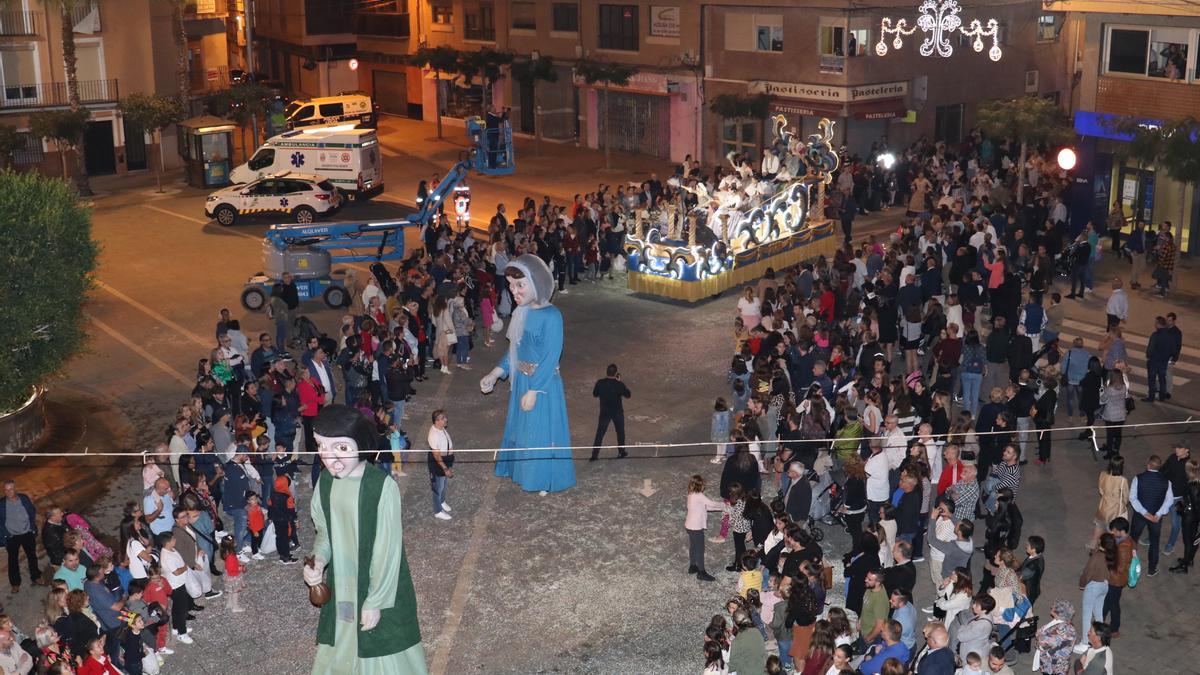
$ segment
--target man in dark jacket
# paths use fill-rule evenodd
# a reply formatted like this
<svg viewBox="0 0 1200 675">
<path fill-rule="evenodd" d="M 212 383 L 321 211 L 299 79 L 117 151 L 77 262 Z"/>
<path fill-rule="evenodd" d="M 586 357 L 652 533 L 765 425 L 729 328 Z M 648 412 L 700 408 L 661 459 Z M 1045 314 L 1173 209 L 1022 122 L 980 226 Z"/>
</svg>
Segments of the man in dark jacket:
<svg viewBox="0 0 1200 675">
<path fill-rule="evenodd" d="M 246 494 L 252 490 L 251 481 L 244 467 L 248 457 L 248 447 L 239 443 L 236 447 L 233 458 L 224 466 L 225 478 L 223 484 L 222 509 L 233 519 L 233 531 L 235 552 L 248 561 L 248 557 L 241 555 L 244 546 L 248 552 L 249 543 L 248 518 L 246 507 Z"/>
<path fill-rule="evenodd" d="M 49 509 L 41 533 L 43 547 L 46 551 L 50 564 L 56 568 L 61 565 L 65 554 L 64 536 L 66 531 L 63 511 L 60 507 L 54 506 Z"/>
<path fill-rule="evenodd" d="M 1165 317 L 1159 316 L 1155 320 L 1155 329 L 1149 338 L 1146 353 L 1148 385 L 1148 392 L 1143 401 L 1154 402 L 1157 393 L 1162 400 L 1166 400 L 1171 397 L 1166 391 L 1166 371 L 1174 351 L 1173 338 L 1168 330 Z"/>
<path fill-rule="evenodd" d="M 926 640 L 927 650 L 918 662 L 917 672 L 923 675 L 953 675 L 956 671 L 956 667 L 954 653 L 948 648 L 949 640 L 948 630 L 943 626 L 937 625 L 929 631 Z"/>
<path fill-rule="evenodd" d="M 44 585 L 38 564 L 36 549 L 36 512 L 32 501 L 26 494 L 17 492 L 14 480 L 4 481 L 4 498 L 0 500 L 0 544 L 4 545 L 8 554 L 8 572 L 13 594 L 19 593 L 21 582 L 19 559 L 19 552 L 23 549 L 27 559 L 29 574 L 35 585 Z"/>
<path fill-rule="evenodd" d="M 1002 316 L 996 316 L 993 321 L 993 327 L 986 340 L 985 351 L 987 362 L 987 370 L 981 393 L 985 399 L 994 387 L 1001 387 L 1008 381 L 1004 378 L 1008 374 L 1008 353 L 1011 336 L 1006 325 L 1006 319 Z"/>
<path fill-rule="evenodd" d="M 786 468 L 791 483 L 784 499 L 786 511 L 794 523 L 806 523 L 808 519 L 812 501 L 812 487 L 809 481 L 805 477 L 806 469 L 800 462 L 793 462 Z"/>
<path fill-rule="evenodd" d="M 597 381 L 593 389 L 593 396 L 599 399 L 600 405 L 599 418 L 590 461 L 598 459 L 599 449 L 610 423 L 615 427 L 618 447 L 618 457 L 623 458 L 627 456 L 625 448 L 625 430 L 622 398 L 631 398 L 631 392 L 623 382 L 616 363 L 607 366 L 606 377 Z"/>
</svg>

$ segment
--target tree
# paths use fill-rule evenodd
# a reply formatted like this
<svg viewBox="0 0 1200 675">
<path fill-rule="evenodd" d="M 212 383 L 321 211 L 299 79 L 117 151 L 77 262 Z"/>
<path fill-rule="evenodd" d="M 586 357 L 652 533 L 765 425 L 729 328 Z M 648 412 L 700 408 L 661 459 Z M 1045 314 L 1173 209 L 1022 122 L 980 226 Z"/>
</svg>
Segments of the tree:
<svg viewBox="0 0 1200 675">
<path fill-rule="evenodd" d="M 587 59 L 582 59 L 575 65 L 575 72 L 589 85 L 601 84 L 602 104 L 601 120 L 604 124 L 603 138 L 605 155 L 605 169 L 611 168 L 610 153 L 610 124 L 608 124 L 608 91 L 611 86 L 626 86 L 637 71 L 635 67 L 616 63 Z"/>
<path fill-rule="evenodd" d="M 176 51 L 176 83 L 178 100 L 186 114 L 190 114 L 191 90 L 187 34 L 184 22 L 184 16 L 187 0 L 160 0 L 168 3 L 171 7 L 171 27 L 172 36 Z"/>
<path fill-rule="evenodd" d="M 490 107 L 492 99 L 491 92 L 494 83 L 502 77 L 504 67 L 513 63 L 515 56 L 511 51 L 501 51 L 489 48 L 483 48 L 478 50 L 461 52 L 461 56 L 458 66 L 458 72 L 464 79 L 466 85 L 471 85 L 476 77 L 482 78 L 483 98 L 485 109 Z"/>
<path fill-rule="evenodd" d="M 18 173 L 8 170 L 0 171 L 0 373 L 0 410 L 13 410 L 29 396 L 32 388 L 44 382 L 82 348 L 86 339 L 83 304 L 90 289 L 97 256 L 97 244 L 92 240 L 90 215 L 65 182 L 33 172 Z"/>
<path fill-rule="evenodd" d="M 1068 142 L 1073 138 L 1073 127 L 1067 113 L 1053 101 L 1035 96 L 1027 96 L 1013 99 L 988 101 L 981 105 L 978 112 L 978 125 L 984 133 L 995 138 L 1013 139 L 1020 143 L 1020 153 L 1018 165 L 1018 186 L 1016 196 L 1018 205 L 1023 203 L 1023 190 L 1025 182 L 1025 164 L 1029 145 L 1052 144 Z"/>
<path fill-rule="evenodd" d="M 76 11 L 90 4 L 90 0 L 39 0 L 48 11 L 59 14 L 61 25 L 62 53 L 70 110 L 77 113 L 82 110 L 86 112 L 82 105 L 79 88 L 73 15 Z M 85 168 L 85 147 L 84 138 L 85 124 L 79 128 L 79 135 L 68 143 L 77 151 L 74 168 L 74 177 L 77 193 L 83 196 L 91 195 L 90 181 Z M 8 0 L 6 4 L 13 3 L 17 0 Z"/>
<path fill-rule="evenodd" d="M 536 84 L 540 81 L 551 82 L 557 81 L 557 74 L 551 57 L 543 56 L 535 59 L 517 61 L 512 64 L 510 73 L 515 80 L 523 85 L 528 86 L 533 92 L 533 102 L 535 109 L 535 145 L 536 151 L 540 156 L 540 149 L 542 133 L 542 126 L 540 116 L 537 111 L 540 110 L 540 91 Z"/>
<path fill-rule="evenodd" d="M 435 113 L 438 139 L 443 139 L 443 131 L 441 118 L 443 106 L 441 81 L 445 76 L 458 74 L 462 55 L 459 50 L 442 45 L 435 47 L 421 47 L 406 59 L 409 64 L 433 71 L 437 78 L 435 100 L 436 109 Z"/>
<path fill-rule="evenodd" d="M 75 149 L 80 157 L 83 153 L 78 144 L 82 138 L 90 115 L 89 111 L 85 108 L 78 110 L 50 110 L 33 112 L 29 116 L 30 131 L 37 139 L 53 140 L 60 155 L 63 181 L 70 179 L 66 156 L 68 150 Z"/>
<path fill-rule="evenodd" d="M 1110 127 L 1131 139 L 1122 149 L 1120 154 L 1137 162 L 1139 168 L 1157 167 L 1163 170 L 1174 180 L 1186 185 L 1200 183 L 1200 120 L 1191 116 L 1158 124 L 1148 124 L 1141 120 L 1127 117 L 1117 119 Z M 1173 234 L 1177 249 L 1180 245 L 1187 212 L 1185 200 L 1180 199 L 1180 215 Z"/>
<path fill-rule="evenodd" d="M 9 168 L 14 153 L 25 146 L 22 138 L 16 127 L 5 124 L 0 124 L 0 170 Z"/>
<path fill-rule="evenodd" d="M 155 136 L 159 146 L 159 163 L 155 168 L 157 191 L 162 193 L 161 172 L 164 165 L 161 129 L 184 119 L 184 111 L 180 102 L 173 98 L 155 94 L 150 95 L 134 93 L 121 100 L 120 108 L 125 119 L 136 127 Z"/>
</svg>

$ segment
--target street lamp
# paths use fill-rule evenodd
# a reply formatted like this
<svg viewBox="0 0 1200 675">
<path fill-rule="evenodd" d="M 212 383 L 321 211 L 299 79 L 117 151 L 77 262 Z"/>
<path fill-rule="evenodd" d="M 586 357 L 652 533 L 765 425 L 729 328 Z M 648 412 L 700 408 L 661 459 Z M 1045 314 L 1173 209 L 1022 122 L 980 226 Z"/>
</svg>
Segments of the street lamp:
<svg viewBox="0 0 1200 675">
<path fill-rule="evenodd" d="M 1070 147 L 1064 147 L 1057 153 L 1057 162 L 1060 168 L 1067 171 L 1074 169 L 1077 164 L 1077 155 L 1074 149 Z"/>
</svg>

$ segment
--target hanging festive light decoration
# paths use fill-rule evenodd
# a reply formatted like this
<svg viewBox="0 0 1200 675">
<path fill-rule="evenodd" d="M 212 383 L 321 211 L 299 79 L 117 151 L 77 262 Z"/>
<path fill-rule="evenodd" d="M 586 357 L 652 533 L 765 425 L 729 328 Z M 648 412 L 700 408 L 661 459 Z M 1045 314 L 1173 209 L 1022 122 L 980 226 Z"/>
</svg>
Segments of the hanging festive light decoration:
<svg viewBox="0 0 1200 675">
<path fill-rule="evenodd" d="M 920 30 L 926 35 L 918 51 L 924 56 L 950 57 L 954 52 L 950 39 L 956 32 L 972 40 L 972 47 L 976 53 L 984 51 L 984 38 L 991 38 L 991 46 L 988 52 L 989 59 L 997 63 L 1002 57 L 1002 51 L 999 45 L 999 23 L 994 19 L 989 19 L 984 23 L 977 19 L 965 27 L 959 15 L 962 9 L 957 0 L 925 0 L 918 9 L 921 14 L 914 26 L 910 26 L 906 19 L 900 19 L 894 22 L 891 18 L 882 18 L 879 41 L 875 47 L 876 55 L 883 56 L 888 53 L 887 36 L 893 36 L 892 48 L 899 50 L 903 45 L 903 38 Z"/>
</svg>

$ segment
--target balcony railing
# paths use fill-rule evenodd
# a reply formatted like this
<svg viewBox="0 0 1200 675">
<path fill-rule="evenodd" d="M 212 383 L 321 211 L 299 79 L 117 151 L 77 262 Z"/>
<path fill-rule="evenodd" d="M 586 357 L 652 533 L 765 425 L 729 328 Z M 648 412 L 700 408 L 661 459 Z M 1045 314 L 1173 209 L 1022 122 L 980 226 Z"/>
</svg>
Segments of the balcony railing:
<svg viewBox="0 0 1200 675">
<path fill-rule="evenodd" d="M 363 12 L 355 14 L 354 29 L 355 34 L 386 37 L 409 38 L 411 29 L 410 15 L 406 13 L 373 13 Z"/>
<path fill-rule="evenodd" d="M 198 69 L 190 71 L 190 84 L 192 92 L 212 92 L 230 88 L 230 79 L 227 65 L 208 69 Z"/>
<path fill-rule="evenodd" d="M 35 36 L 41 33 L 41 13 L 28 11 L 0 11 L 0 36 Z"/>
<path fill-rule="evenodd" d="M 75 6 L 71 11 L 71 19 L 73 26 L 79 27 L 83 33 L 96 32 L 101 32 L 101 11 L 97 0 L 92 0 L 89 2 L 83 2 Z M 93 9 L 95 10 L 94 23 L 87 26 L 80 26 L 80 23 L 92 13 Z"/>
<path fill-rule="evenodd" d="M 495 41 L 495 30 L 494 26 L 472 26 L 469 21 L 464 30 L 464 38 L 469 40 L 484 41 Z"/>
<path fill-rule="evenodd" d="M 29 108 L 40 108 L 66 106 L 70 104 L 67 86 L 64 82 L 35 84 L 5 84 L 2 91 L 3 96 L 0 100 L 0 109 Z M 119 98 L 118 79 L 108 79 L 106 80 L 80 81 L 78 85 L 81 102 L 85 104 L 116 102 Z"/>
</svg>

